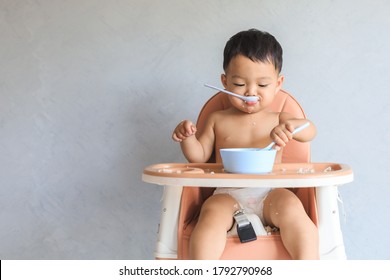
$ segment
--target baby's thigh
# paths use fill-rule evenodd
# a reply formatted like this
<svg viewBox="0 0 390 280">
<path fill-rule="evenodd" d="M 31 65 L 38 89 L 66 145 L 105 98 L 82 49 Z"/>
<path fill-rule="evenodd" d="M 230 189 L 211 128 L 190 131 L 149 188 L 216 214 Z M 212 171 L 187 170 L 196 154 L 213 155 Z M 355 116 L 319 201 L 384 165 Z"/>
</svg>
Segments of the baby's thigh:
<svg viewBox="0 0 390 280">
<path fill-rule="evenodd" d="M 233 215 L 236 211 L 240 209 L 239 205 L 233 197 L 228 194 L 214 194 L 207 199 L 202 206 L 199 221 L 200 222 L 208 223 L 211 226 L 221 226 L 226 227 L 227 230 L 230 229 L 233 223 Z"/>
<path fill-rule="evenodd" d="M 287 189 L 275 189 L 270 192 L 266 198 L 264 202 L 263 214 L 266 221 L 269 225 L 279 226 L 279 222 L 283 219 L 299 218 L 302 215 L 307 215 L 300 200 L 294 193 Z"/>
</svg>

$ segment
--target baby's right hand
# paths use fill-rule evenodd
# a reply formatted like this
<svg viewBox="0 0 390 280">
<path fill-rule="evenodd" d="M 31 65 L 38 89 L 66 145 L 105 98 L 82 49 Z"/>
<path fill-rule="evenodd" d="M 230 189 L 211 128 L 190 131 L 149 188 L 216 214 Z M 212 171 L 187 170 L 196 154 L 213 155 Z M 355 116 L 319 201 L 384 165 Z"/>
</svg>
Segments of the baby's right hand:
<svg viewBox="0 0 390 280">
<path fill-rule="evenodd" d="M 196 128 L 196 127 L 192 122 L 188 120 L 183 120 L 185 121 L 180 122 L 175 129 L 172 135 L 172 139 L 177 142 L 181 142 L 187 138 L 195 134 L 197 129 Z"/>
</svg>

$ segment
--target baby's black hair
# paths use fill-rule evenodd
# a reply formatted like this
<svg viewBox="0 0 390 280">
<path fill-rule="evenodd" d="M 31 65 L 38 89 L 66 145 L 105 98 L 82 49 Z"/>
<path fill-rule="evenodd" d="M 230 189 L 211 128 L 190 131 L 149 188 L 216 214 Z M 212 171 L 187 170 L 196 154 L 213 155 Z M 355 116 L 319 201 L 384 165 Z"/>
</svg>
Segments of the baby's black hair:
<svg viewBox="0 0 390 280">
<path fill-rule="evenodd" d="M 281 46 L 274 36 L 266 32 L 255 29 L 248 29 L 250 30 L 240 32 L 231 37 L 226 44 L 224 51 L 224 56 L 223 67 L 225 71 L 226 71 L 231 59 L 240 54 L 247 57 L 253 61 L 270 62 L 274 65 L 276 70 L 280 73 L 282 68 L 283 58 L 283 51 Z"/>
</svg>

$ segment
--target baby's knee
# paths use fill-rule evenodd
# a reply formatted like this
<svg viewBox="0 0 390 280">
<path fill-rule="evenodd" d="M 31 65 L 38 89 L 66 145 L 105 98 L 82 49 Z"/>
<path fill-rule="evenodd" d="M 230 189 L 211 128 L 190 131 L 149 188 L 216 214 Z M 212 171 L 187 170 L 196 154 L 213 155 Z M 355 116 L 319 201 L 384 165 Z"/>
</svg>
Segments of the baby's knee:
<svg viewBox="0 0 390 280">
<path fill-rule="evenodd" d="M 219 223 L 221 222 L 225 224 L 227 223 L 229 224 L 233 219 L 233 213 L 240 209 L 238 203 L 231 196 L 227 195 L 215 195 L 206 200 L 202 206 L 199 219 L 201 221 L 206 221 L 214 223 Z"/>
<path fill-rule="evenodd" d="M 227 194 L 218 194 L 210 197 L 204 202 L 202 206 L 201 211 L 216 212 L 233 213 L 238 210 L 240 209 L 240 208 L 236 200 L 231 196 Z"/>
<path fill-rule="evenodd" d="M 299 198 L 295 194 L 290 191 L 286 189 L 274 189 L 268 196 L 265 201 L 263 210 L 265 219 L 268 223 L 273 224 L 277 226 L 284 221 L 289 221 L 299 219 L 302 215 L 306 215 L 303 205 Z"/>
</svg>

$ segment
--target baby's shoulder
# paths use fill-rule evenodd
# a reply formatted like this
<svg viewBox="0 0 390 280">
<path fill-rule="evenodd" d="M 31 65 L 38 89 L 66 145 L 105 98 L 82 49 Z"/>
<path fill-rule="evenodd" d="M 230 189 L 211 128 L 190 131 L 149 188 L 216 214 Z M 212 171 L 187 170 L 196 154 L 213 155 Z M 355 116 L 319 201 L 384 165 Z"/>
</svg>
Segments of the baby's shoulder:
<svg viewBox="0 0 390 280">
<path fill-rule="evenodd" d="M 228 110 L 218 110 L 220 111 L 215 111 L 210 114 L 209 118 L 224 118 L 228 116 L 232 115 L 230 111 Z"/>
<path fill-rule="evenodd" d="M 227 123 L 231 121 L 229 120 L 234 120 L 231 113 L 227 110 L 221 110 L 219 111 L 211 112 L 207 119 L 207 124 L 213 126 L 222 123 Z"/>
</svg>

